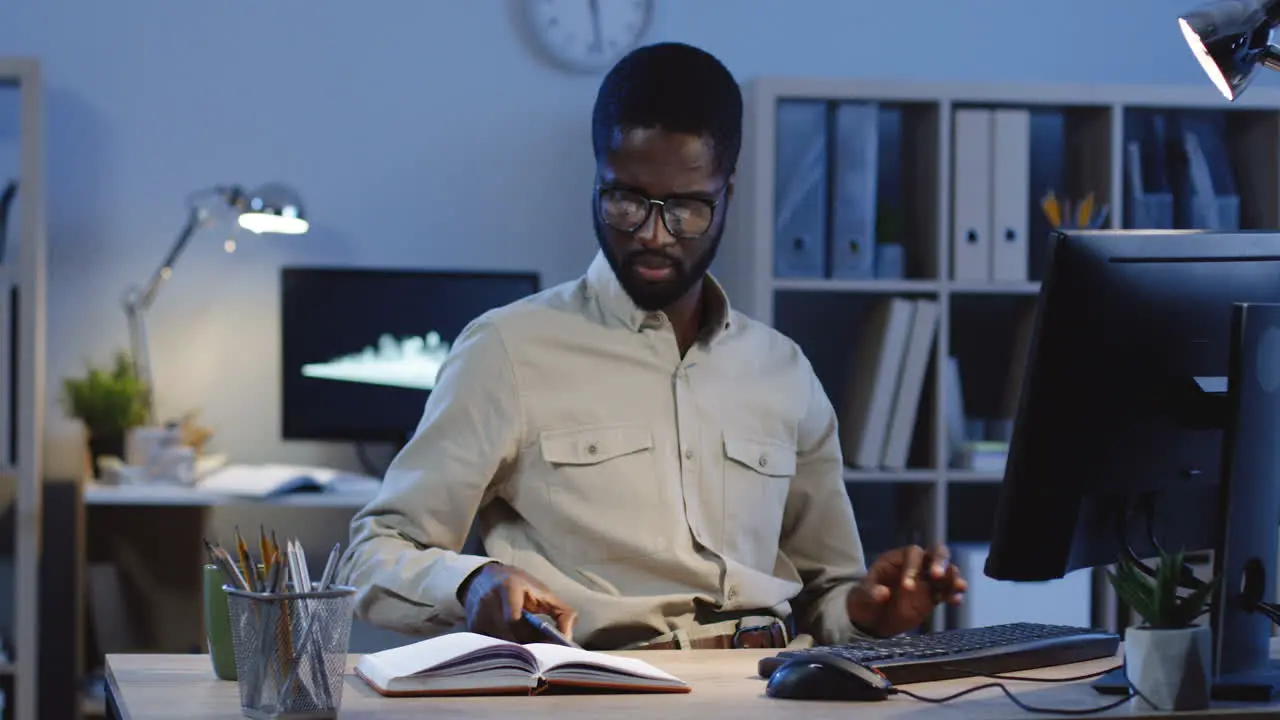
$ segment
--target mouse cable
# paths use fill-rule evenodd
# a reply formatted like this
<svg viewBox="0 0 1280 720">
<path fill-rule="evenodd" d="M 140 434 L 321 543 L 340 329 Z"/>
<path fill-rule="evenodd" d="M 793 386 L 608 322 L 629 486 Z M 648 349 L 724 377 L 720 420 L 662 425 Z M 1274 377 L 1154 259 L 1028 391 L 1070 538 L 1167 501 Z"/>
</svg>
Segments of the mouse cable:
<svg viewBox="0 0 1280 720">
<path fill-rule="evenodd" d="M 1120 706 L 1136 696 L 1146 700 L 1131 684 L 1129 688 L 1130 693 L 1112 702 L 1099 706 L 1084 708 L 1050 708 L 1031 705 L 1020 699 L 1000 681 L 976 686 L 943 697 L 931 697 L 920 695 L 908 690 L 891 686 L 888 690 L 889 694 L 899 694 L 923 702 L 934 704 L 942 704 L 981 690 L 994 688 L 1000 690 L 1012 703 L 1025 712 L 1034 713 L 1064 715 L 1088 715 L 1106 711 Z M 973 676 L 1029 682 L 1046 682 L 1051 683 L 1077 681 L 1098 677 L 1123 667 L 1118 667 L 1077 676 L 1061 678 L 1033 678 L 968 672 Z"/>
<path fill-rule="evenodd" d="M 1105 712 L 1132 700 L 1132 694 L 1128 694 L 1116 701 L 1093 707 L 1039 707 L 1022 701 L 1002 683 L 983 683 L 959 692 L 940 697 L 927 697 L 896 687 L 887 688 L 889 694 L 904 694 L 912 700 L 939 704 L 950 702 L 967 694 L 994 688 L 1001 692 L 1023 712 L 1037 712 L 1044 715 L 1092 715 L 1096 712 Z"/>
</svg>

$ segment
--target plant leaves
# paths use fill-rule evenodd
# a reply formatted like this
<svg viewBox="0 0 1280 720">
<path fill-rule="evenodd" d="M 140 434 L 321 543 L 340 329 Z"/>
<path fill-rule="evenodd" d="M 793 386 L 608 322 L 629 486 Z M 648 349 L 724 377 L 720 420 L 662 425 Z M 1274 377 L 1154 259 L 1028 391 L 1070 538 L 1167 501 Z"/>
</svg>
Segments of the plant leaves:
<svg viewBox="0 0 1280 720">
<path fill-rule="evenodd" d="M 1124 555 L 1120 557 L 1113 572 L 1106 573 L 1119 598 L 1143 619 L 1144 623 L 1151 628 L 1168 629 L 1191 626 L 1203 612 L 1221 578 L 1215 578 L 1184 597 L 1178 594 L 1183 573 L 1185 553 L 1179 551 L 1174 553 L 1161 553 L 1154 579 L 1150 578 L 1139 569 L 1133 560 Z"/>
</svg>

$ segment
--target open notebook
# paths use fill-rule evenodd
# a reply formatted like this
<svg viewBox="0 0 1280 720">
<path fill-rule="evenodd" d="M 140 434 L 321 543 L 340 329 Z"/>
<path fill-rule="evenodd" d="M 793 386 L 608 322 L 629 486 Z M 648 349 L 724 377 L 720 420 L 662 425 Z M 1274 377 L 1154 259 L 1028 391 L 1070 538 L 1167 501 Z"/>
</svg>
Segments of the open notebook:
<svg viewBox="0 0 1280 720">
<path fill-rule="evenodd" d="M 329 468 L 275 464 L 250 465 L 232 464 L 213 471 L 201 479 L 196 486 L 201 490 L 213 493 L 260 498 L 267 498 L 294 492 L 320 491 L 376 493 L 381 482 L 374 478 L 347 473 Z"/>
<path fill-rule="evenodd" d="M 404 695 L 441 695 L 535 693 L 548 689 L 593 689 L 633 692 L 683 693 L 691 690 L 685 682 L 639 659 L 589 651 L 552 644 L 518 644 L 469 632 L 460 632 L 440 636 L 408 645 L 362 656 L 356 665 L 355 672 L 380 694 L 391 696 Z"/>
</svg>

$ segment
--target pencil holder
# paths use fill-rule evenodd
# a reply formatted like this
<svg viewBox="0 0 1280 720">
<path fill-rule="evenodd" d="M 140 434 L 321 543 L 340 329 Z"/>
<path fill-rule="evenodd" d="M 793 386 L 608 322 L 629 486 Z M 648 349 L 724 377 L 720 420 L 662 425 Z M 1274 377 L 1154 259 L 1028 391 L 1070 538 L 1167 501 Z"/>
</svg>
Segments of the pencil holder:
<svg viewBox="0 0 1280 720">
<path fill-rule="evenodd" d="M 245 717 L 260 719 L 291 718 L 335 718 L 340 707 L 354 606 L 355 588 L 333 587 L 324 591 L 276 594 L 248 592 L 225 585 L 242 711 Z"/>
</svg>

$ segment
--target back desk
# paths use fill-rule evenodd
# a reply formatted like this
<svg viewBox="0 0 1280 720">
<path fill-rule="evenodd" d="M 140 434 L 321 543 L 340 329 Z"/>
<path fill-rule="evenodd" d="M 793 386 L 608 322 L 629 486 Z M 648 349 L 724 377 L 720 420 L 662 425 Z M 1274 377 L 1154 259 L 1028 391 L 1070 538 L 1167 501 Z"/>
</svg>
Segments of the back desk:
<svg viewBox="0 0 1280 720">
<path fill-rule="evenodd" d="M 1019 710 L 995 687 L 937 706 L 899 695 L 877 703 L 838 703 L 775 700 L 764 695 L 765 683 L 755 673 L 757 660 L 773 651 L 764 650 L 646 651 L 635 654 L 689 682 L 693 692 L 680 695 L 559 695 L 447 698 L 382 698 L 349 671 L 358 656 L 350 656 L 339 718 L 346 720 L 377 718 L 381 720 L 428 720 L 432 718 L 509 718 L 561 720 L 616 718 L 767 720 L 771 718 L 817 720 L 875 720 L 881 718 L 948 718 L 972 720 L 1042 717 Z M 108 687 L 123 719 L 180 718 L 187 720 L 209 720 L 241 717 L 236 683 L 215 680 L 207 655 L 135 655 L 107 656 Z M 1087 680 L 1062 683 L 1004 681 L 1023 702 L 1040 707 L 1085 709 L 1107 704 L 1115 698 L 1095 694 Z M 1280 717 L 1280 706 L 1219 706 L 1202 713 L 1163 714 L 1144 710 L 1137 701 L 1130 701 L 1100 716 L 1136 718 Z M 1070 677 L 1104 670 L 1119 663 L 1119 658 L 1024 673 L 1035 678 Z M 909 686 L 913 692 L 939 698 L 992 680 L 967 679 Z"/>
</svg>

